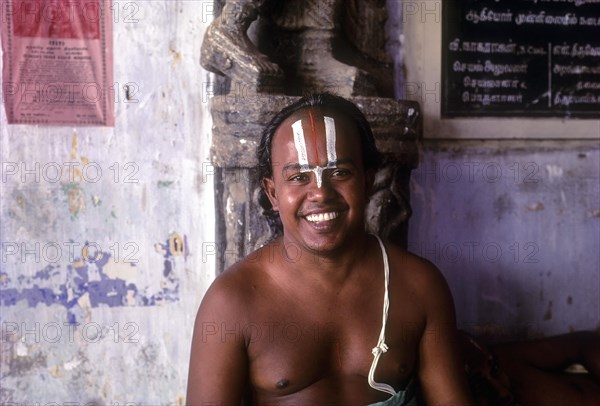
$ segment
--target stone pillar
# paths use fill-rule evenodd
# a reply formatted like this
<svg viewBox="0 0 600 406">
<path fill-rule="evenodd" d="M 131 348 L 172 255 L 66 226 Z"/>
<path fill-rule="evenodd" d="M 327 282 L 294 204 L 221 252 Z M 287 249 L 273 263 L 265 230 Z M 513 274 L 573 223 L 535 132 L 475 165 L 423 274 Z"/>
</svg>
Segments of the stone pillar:
<svg viewBox="0 0 600 406">
<path fill-rule="evenodd" d="M 265 209 L 261 203 L 263 196 L 257 175 L 255 151 L 263 128 L 275 114 L 307 92 L 329 91 L 352 100 L 364 113 L 371 125 L 378 147 L 385 157 L 384 164 L 376 175 L 374 191 L 366 212 L 368 231 L 406 246 L 407 222 L 410 216 L 409 189 L 410 172 L 418 164 L 417 142 L 420 135 L 420 112 L 418 103 L 392 99 L 392 73 L 391 60 L 386 54 L 384 28 L 387 12 L 384 0 L 215 0 L 215 8 L 222 11 L 208 29 L 202 45 L 201 64 L 216 74 L 211 109 L 214 124 L 211 155 L 215 171 L 216 208 L 218 256 L 217 274 L 281 233 L 278 217 Z"/>
</svg>

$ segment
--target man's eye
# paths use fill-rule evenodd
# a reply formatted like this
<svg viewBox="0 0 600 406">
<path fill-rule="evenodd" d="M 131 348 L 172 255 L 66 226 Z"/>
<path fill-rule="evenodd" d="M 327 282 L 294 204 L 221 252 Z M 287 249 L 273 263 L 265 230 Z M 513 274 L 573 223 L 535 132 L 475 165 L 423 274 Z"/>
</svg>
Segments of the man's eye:
<svg viewBox="0 0 600 406">
<path fill-rule="evenodd" d="M 298 173 L 288 177 L 288 181 L 301 182 L 309 180 L 309 178 L 308 174 L 304 173 Z"/>
<path fill-rule="evenodd" d="M 331 174 L 332 177 L 345 177 L 350 175 L 350 171 L 349 171 L 345 169 L 335 169 Z"/>
</svg>

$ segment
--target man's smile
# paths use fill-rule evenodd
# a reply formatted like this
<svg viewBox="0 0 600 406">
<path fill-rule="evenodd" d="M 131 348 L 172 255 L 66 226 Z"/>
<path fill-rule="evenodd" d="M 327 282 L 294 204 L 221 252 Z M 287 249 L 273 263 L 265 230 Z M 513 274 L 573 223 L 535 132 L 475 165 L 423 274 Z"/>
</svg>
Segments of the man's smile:
<svg viewBox="0 0 600 406">
<path fill-rule="evenodd" d="M 334 212 L 319 213 L 311 214 L 304 217 L 310 222 L 320 222 L 333 220 L 339 216 L 339 212 L 338 212 L 332 211 Z"/>
</svg>

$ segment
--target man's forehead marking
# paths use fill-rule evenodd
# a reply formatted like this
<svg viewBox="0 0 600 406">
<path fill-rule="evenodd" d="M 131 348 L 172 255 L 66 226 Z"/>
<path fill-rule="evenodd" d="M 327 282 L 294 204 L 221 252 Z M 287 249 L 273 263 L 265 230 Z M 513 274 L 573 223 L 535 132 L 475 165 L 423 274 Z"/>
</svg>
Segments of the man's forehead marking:
<svg viewBox="0 0 600 406">
<path fill-rule="evenodd" d="M 336 135 L 335 120 L 331 117 L 324 116 L 324 120 L 325 124 L 326 140 L 327 150 L 328 163 L 333 162 L 335 163 L 337 159 L 336 148 Z"/>
<path fill-rule="evenodd" d="M 319 161 L 318 150 L 317 146 L 316 133 L 313 115 L 311 110 L 309 110 L 309 116 L 311 127 L 311 132 L 313 143 L 314 149 L 316 156 L 316 160 L 318 166 Z"/>
<path fill-rule="evenodd" d="M 326 137 L 327 159 L 327 163 L 326 167 L 319 166 L 319 161 L 317 149 L 316 134 L 312 112 L 309 109 L 309 116 L 311 124 L 311 130 L 316 158 L 317 165 L 313 168 L 309 167 L 304 131 L 301 118 L 292 124 L 294 143 L 298 157 L 298 162 L 300 166 L 300 172 L 314 172 L 319 189 L 322 184 L 322 175 L 324 169 L 333 168 L 337 168 L 336 137 L 335 121 L 333 117 L 324 116 L 324 120 Z"/>
<path fill-rule="evenodd" d="M 324 116 L 325 133 L 326 137 L 327 161 L 327 166 L 334 165 L 337 159 L 336 144 L 336 137 L 335 118 Z M 298 156 L 298 160 L 301 165 L 308 165 L 308 157 L 304 135 L 304 130 L 301 118 L 292 124 L 294 143 Z M 316 138 L 316 134 L 312 112 L 309 111 L 309 115 L 311 123 L 311 130 L 316 158 L 317 164 L 319 163 Z"/>
<path fill-rule="evenodd" d="M 301 119 L 292 124 L 294 142 L 298 157 L 298 161 L 300 165 L 308 167 L 308 159 L 307 155 L 306 146 L 302 124 Z"/>
</svg>

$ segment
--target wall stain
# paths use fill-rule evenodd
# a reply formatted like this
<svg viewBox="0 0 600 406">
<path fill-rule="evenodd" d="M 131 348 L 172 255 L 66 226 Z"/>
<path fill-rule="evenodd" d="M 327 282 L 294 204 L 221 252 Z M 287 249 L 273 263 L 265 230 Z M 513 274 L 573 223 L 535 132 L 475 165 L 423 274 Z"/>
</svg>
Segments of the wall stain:
<svg viewBox="0 0 600 406">
<path fill-rule="evenodd" d="M 159 180 L 157 183 L 158 188 L 167 188 L 173 185 L 174 181 L 165 181 Z"/>
<path fill-rule="evenodd" d="M 78 183 L 73 182 L 63 185 L 63 191 L 67 196 L 68 208 L 69 212 L 73 218 L 77 218 L 81 212 L 85 211 L 85 198 L 83 192 Z"/>
<path fill-rule="evenodd" d="M 530 211 L 535 212 L 544 210 L 544 204 L 540 202 L 534 202 L 536 203 L 532 203 L 527 206 L 527 210 Z"/>
<path fill-rule="evenodd" d="M 13 376 L 21 376 L 25 375 L 31 371 L 40 368 L 45 368 L 47 365 L 47 358 L 44 353 L 37 351 L 33 352 L 31 348 L 26 345 L 23 341 L 23 337 L 20 337 L 16 334 L 6 334 L 3 330 L 2 341 L 2 358 L 6 358 L 9 374 Z"/>
<path fill-rule="evenodd" d="M 548 321 L 552 319 L 553 315 L 552 308 L 552 301 L 549 301 L 547 310 L 546 311 L 543 317 L 544 322 L 545 321 Z"/>
<path fill-rule="evenodd" d="M 67 206 L 72 219 L 76 219 L 85 209 L 85 195 L 80 183 L 83 178 L 79 165 L 72 164 L 68 166 L 67 180 L 62 182 L 62 189 L 67 197 Z M 84 166 L 88 164 L 89 160 L 88 158 L 79 156 L 78 149 L 79 143 L 77 131 L 78 130 L 74 129 L 69 154 L 69 158 L 71 162 L 75 162 L 80 161 Z"/>
<path fill-rule="evenodd" d="M 92 203 L 94 207 L 97 207 L 101 205 L 102 204 L 102 200 L 96 195 L 95 195 L 91 197 Z"/>
<path fill-rule="evenodd" d="M 514 210 L 514 203 L 509 194 L 505 193 L 500 196 L 494 200 L 493 207 L 495 216 L 497 220 L 501 220 L 505 214 L 510 213 Z"/>
<path fill-rule="evenodd" d="M 15 199 L 16 199 L 18 205 L 23 208 L 25 207 L 25 201 L 22 195 L 17 195 Z"/>
<path fill-rule="evenodd" d="M 176 48 L 174 44 L 171 44 L 169 48 L 172 58 L 172 68 L 175 69 L 183 59 L 182 55 Z"/>
</svg>

